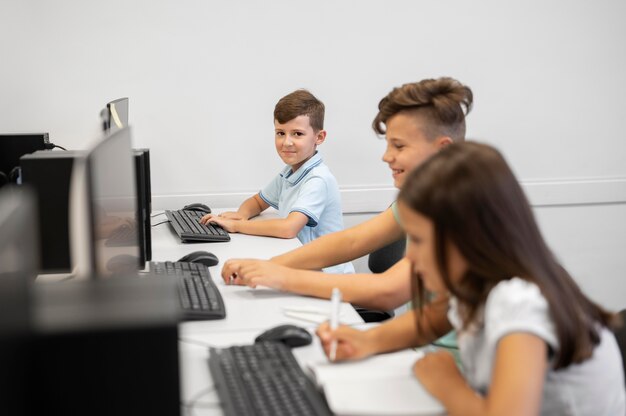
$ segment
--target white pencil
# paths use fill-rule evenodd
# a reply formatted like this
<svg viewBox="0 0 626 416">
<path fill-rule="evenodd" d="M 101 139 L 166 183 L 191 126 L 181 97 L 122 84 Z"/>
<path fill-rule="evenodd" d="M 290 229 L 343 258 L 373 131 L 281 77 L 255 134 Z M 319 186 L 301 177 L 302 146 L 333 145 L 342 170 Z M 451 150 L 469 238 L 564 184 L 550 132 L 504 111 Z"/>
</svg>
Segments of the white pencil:
<svg viewBox="0 0 626 416">
<path fill-rule="evenodd" d="M 331 298 L 331 303 L 330 326 L 331 330 L 335 331 L 338 327 L 339 323 L 339 313 L 341 301 L 341 291 L 337 288 L 333 288 Z M 331 342 L 330 357 L 330 361 L 335 361 L 336 355 L 337 343 L 336 339 Z"/>
</svg>

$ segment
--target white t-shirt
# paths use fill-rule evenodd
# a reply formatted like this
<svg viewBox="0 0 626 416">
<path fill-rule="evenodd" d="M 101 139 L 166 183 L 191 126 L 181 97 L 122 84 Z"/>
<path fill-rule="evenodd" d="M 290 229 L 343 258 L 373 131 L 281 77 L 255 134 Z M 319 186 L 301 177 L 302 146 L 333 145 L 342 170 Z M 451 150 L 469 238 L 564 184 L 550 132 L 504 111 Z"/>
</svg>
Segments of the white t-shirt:
<svg viewBox="0 0 626 416">
<path fill-rule="evenodd" d="M 483 395 L 488 392 L 498 341 L 508 334 L 521 332 L 534 334 L 544 340 L 553 351 L 558 351 L 559 346 L 554 324 L 550 316 L 548 304 L 537 285 L 519 278 L 499 282 L 489 293 L 484 309 L 475 321 L 483 324 L 473 324 L 466 330 L 462 330 L 462 322 L 459 314 L 457 299 L 451 298 L 448 318 L 458 332 L 457 338 L 465 376 L 471 386 Z M 603 326 L 600 332 L 601 340 L 590 358 L 579 364 L 573 364 L 557 371 L 550 368 L 545 376 L 541 411 L 541 415 L 626 415 L 626 390 L 620 352 L 612 332 Z"/>
</svg>

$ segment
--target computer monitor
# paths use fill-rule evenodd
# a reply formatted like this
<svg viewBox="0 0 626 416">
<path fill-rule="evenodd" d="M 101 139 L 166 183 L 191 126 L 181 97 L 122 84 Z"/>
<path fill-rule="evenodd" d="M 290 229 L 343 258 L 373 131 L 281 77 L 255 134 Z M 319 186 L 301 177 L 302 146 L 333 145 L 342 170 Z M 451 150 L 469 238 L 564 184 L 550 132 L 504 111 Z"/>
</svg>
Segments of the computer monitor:
<svg viewBox="0 0 626 416">
<path fill-rule="evenodd" d="M 39 264 L 37 237 L 37 222 L 35 197 L 29 188 L 12 186 L 4 188 L 0 193 L 0 307 L 2 311 L 0 315 L 0 333 L 23 327 L 27 322 L 27 301 L 29 284 L 34 280 L 37 275 Z"/>
<path fill-rule="evenodd" d="M 140 264 L 139 231 L 135 169 L 131 144 L 131 130 L 127 127 L 108 135 L 88 151 L 75 167 L 72 179 L 70 202 L 71 253 L 73 270 L 77 277 L 104 277 L 116 274 L 129 274 L 136 273 Z"/>
<path fill-rule="evenodd" d="M 138 209 L 137 216 L 140 226 L 138 229 L 139 233 L 140 255 L 139 264 L 142 269 L 145 262 L 151 259 L 151 226 L 150 222 L 151 204 L 150 170 L 149 155 L 149 149 L 134 149 L 134 157 L 137 195 Z M 129 98 L 125 97 L 110 101 L 101 112 L 103 131 L 107 134 L 111 134 L 128 125 Z"/>
<path fill-rule="evenodd" d="M 106 105 L 106 109 L 101 113 L 103 120 L 103 129 L 108 132 L 115 132 L 129 125 L 129 119 L 128 115 L 129 109 L 129 99 L 126 97 L 111 101 Z"/>
<path fill-rule="evenodd" d="M 6 183 L 11 182 L 15 182 L 14 174 L 15 168 L 19 166 L 19 160 L 21 156 L 40 150 L 45 150 L 49 144 L 49 137 L 48 133 L 28 133 L 24 134 L 0 134 L 0 187 Z"/>
<path fill-rule="evenodd" d="M 25 370 L 29 362 L 27 350 L 31 324 L 31 304 L 29 292 L 30 284 L 36 276 L 38 265 L 38 246 L 36 238 L 36 218 L 34 195 L 23 187 L 9 186 L 0 191 L 0 369 L 0 407 L 4 414 L 21 415 L 28 400 L 27 378 Z"/>
<path fill-rule="evenodd" d="M 151 237 L 150 184 L 149 149 L 134 149 L 133 152 L 135 169 L 137 198 L 137 216 L 139 225 L 138 229 L 139 233 L 140 257 L 140 267 L 142 269 L 145 262 L 151 260 L 152 255 L 151 244 Z"/>
</svg>

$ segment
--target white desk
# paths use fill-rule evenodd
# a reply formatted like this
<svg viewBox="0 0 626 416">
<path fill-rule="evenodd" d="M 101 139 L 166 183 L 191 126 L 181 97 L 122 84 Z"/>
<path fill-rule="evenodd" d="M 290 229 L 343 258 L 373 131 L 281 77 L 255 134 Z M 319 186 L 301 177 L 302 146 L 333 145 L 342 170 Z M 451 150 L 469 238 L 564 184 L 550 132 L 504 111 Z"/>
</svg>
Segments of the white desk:
<svg viewBox="0 0 626 416">
<path fill-rule="evenodd" d="M 256 335 L 255 331 L 237 331 L 214 336 L 210 334 L 197 334 L 181 338 L 179 344 L 181 360 L 181 401 L 183 405 L 185 414 L 203 416 L 215 416 L 223 414 L 219 405 L 220 401 L 209 371 L 198 371 L 208 367 L 209 347 L 226 347 L 232 345 L 240 345 L 252 343 Z M 397 398 L 400 402 L 404 402 L 405 397 L 409 398 L 407 408 L 401 414 L 430 415 L 445 415 L 444 411 L 439 408 L 422 388 L 417 388 L 417 380 L 414 387 L 403 383 L 394 383 L 392 388 L 397 388 L 400 393 L 396 393 Z M 317 364 L 324 364 L 328 362 L 322 350 L 319 340 L 315 336 L 311 345 L 292 349 L 294 356 L 307 373 L 308 368 Z M 349 401 L 362 402 L 364 398 L 361 392 L 353 392 L 346 395 Z M 404 355 L 401 365 L 403 369 L 406 362 L 406 372 L 410 374 L 413 361 L 408 355 Z M 379 390 L 377 384 L 372 384 L 376 390 L 371 392 L 373 397 L 380 395 L 394 394 L 392 392 L 383 393 Z M 367 329 L 379 324 L 377 323 L 357 325 L 361 329 Z M 386 366 L 397 367 L 397 363 L 390 361 L 385 361 Z M 384 373 L 390 371 L 374 366 L 372 371 L 380 371 Z M 418 352 L 413 351 L 404 351 L 405 354 L 413 353 L 416 360 Z M 382 375 L 384 384 L 389 379 Z M 396 376 L 401 373 L 392 373 Z M 408 364 L 406 357 L 410 358 Z"/>
<path fill-rule="evenodd" d="M 284 316 L 283 307 L 311 307 L 330 311 L 330 301 L 291 294 L 263 288 L 253 289 L 246 287 L 225 285 L 220 277 L 223 263 L 230 258 L 257 258 L 266 259 L 301 246 L 297 239 L 287 240 L 283 239 L 233 234 L 230 242 L 182 244 L 169 225 L 165 223 L 152 228 L 152 260 L 157 261 L 173 261 L 193 251 L 202 250 L 214 253 L 221 261 L 218 265 L 210 268 L 211 276 L 216 282 L 224 300 L 226 308 L 226 318 L 221 320 L 184 322 L 179 325 L 181 376 L 181 402 L 187 405 L 194 401 L 193 415 L 222 415 L 218 398 L 214 390 L 208 367 L 209 347 L 226 347 L 231 345 L 252 343 L 255 337 L 261 332 L 271 327 L 285 323 L 291 323 L 305 327 L 312 333 L 318 324 Z M 300 362 L 325 359 L 319 342 L 314 336 L 314 343 L 308 346 L 294 349 L 294 354 Z M 342 303 L 340 322 L 351 325 L 364 322 L 350 304 Z M 157 216 L 152 219 L 153 225 L 164 220 L 164 216 Z M 182 409 L 182 414 L 190 414 L 187 409 Z M 272 217 L 271 213 L 261 217 Z"/>
<path fill-rule="evenodd" d="M 193 251 L 202 250 L 213 252 L 220 259 L 219 269 L 215 268 L 210 269 L 212 273 L 216 270 L 221 270 L 221 265 L 231 257 L 267 259 L 273 256 L 287 252 L 300 246 L 300 240 L 253 236 L 235 233 L 231 234 L 231 241 L 227 242 L 195 243 L 182 243 L 169 224 L 164 223 L 152 228 L 152 242 L 153 260 L 158 261 L 175 260 Z M 152 218 L 152 223 L 156 224 L 167 219 L 164 215 L 159 215 Z M 263 214 L 262 218 L 267 217 Z"/>
<path fill-rule="evenodd" d="M 181 336 L 187 336 L 191 334 L 210 332 L 226 332 L 254 330 L 260 331 L 284 323 L 291 323 L 314 329 L 318 324 L 284 316 L 283 307 L 311 307 L 330 311 L 330 304 L 328 300 L 302 296 L 265 288 L 254 289 L 242 286 L 226 285 L 221 278 L 221 270 L 224 262 L 231 258 L 255 258 L 266 259 L 301 246 L 297 239 L 284 239 L 236 234 L 231 234 L 231 242 L 203 243 L 195 243 L 187 244 L 181 243 L 178 237 L 168 224 L 162 224 L 152 228 L 152 260 L 157 261 L 174 261 L 193 251 L 204 250 L 214 253 L 220 261 L 218 265 L 210 268 L 210 272 L 222 295 L 226 308 L 226 318 L 221 320 L 207 321 L 192 321 L 181 324 L 180 329 Z M 344 303 L 341 308 L 340 322 L 350 325 L 364 322 L 351 305 Z M 162 221 L 161 216 L 153 217 L 153 224 Z"/>
</svg>

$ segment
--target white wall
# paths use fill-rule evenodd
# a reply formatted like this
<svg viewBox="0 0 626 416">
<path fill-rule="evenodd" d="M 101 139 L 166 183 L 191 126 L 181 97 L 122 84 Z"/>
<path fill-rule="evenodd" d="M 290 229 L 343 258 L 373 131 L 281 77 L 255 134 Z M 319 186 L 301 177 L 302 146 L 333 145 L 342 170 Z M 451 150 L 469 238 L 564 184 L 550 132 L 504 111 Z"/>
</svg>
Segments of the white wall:
<svg viewBox="0 0 626 416">
<path fill-rule="evenodd" d="M 380 160 L 384 145 L 369 128 L 379 100 L 394 86 L 428 77 L 450 75 L 471 86 L 475 94 L 475 107 L 468 119 L 468 135 L 495 144 L 505 153 L 537 206 L 546 207 L 540 221 L 557 245 L 576 243 L 563 237 L 574 224 L 588 233 L 601 227 L 615 244 L 601 259 L 613 276 L 598 293 L 610 303 L 626 297 L 626 282 L 617 275 L 626 269 L 623 258 L 626 191 L 626 143 L 623 126 L 626 115 L 626 47 L 625 2 L 618 0 L 488 1 L 340 0 L 297 1 L 291 0 L 217 2 L 209 0 L 160 1 L 6 0 L 0 1 L 0 132 L 48 131 L 53 142 L 74 150 L 87 147 L 98 136 L 98 112 L 109 99 L 130 96 L 130 118 L 137 147 L 150 147 L 153 166 L 153 191 L 155 208 L 176 208 L 189 201 L 202 201 L 214 206 L 233 206 L 265 184 L 280 167 L 272 141 L 272 109 L 279 97 L 299 87 L 308 88 L 326 103 L 328 138 L 321 150 L 343 189 L 344 207 L 348 212 L 374 212 L 385 208 L 394 195 L 388 169 Z M 589 270 L 603 265 L 592 266 L 593 258 L 584 258 Z M 592 217 L 580 214 L 589 208 Z"/>
<path fill-rule="evenodd" d="M 626 244 L 626 204 L 579 204 L 535 206 L 534 212 L 545 238 L 560 262 L 564 265 L 586 294 L 606 307 L 618 310 L 626 308 L 626 257 L 623 252 Z M 344 216 L 346 226 L 352 226 L 370 218 L 375 214 L 349 214 Z M 366 256 L 353 262 L 358 273 L 369 273 Z"/>
</svg>

